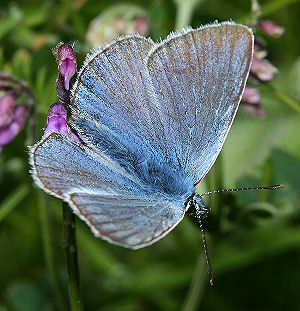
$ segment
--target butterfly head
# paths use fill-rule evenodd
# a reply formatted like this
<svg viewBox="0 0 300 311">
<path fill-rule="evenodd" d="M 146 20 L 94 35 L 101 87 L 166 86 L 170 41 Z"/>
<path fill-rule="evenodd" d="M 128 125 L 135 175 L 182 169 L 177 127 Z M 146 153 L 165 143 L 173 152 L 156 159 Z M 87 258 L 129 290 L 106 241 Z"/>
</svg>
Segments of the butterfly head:
<svg viewBox="0 0 300 311">
<path fill-rule="evenodd" d="M 191 215 L 195 215 L 197 218 L 201 220 L 206 218 L 207 217 L 211 210 L 210 208 L 206 207 L 201 196 L 195 192 L 188 200 L 186 204 L 187 213 Z"/>
</svg>

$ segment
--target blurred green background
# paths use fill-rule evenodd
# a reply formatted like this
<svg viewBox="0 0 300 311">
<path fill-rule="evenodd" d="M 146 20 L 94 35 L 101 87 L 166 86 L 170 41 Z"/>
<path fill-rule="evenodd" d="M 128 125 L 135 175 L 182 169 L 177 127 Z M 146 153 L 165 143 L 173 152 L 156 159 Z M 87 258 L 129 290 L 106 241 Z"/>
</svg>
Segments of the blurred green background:
<svg viewBox="0 0 300 311">
<path fill-rule="evenodd" d="M 300 120 L 299 115 L 300 87 L 300 29 L 299 25 L 300 3 L 295 0 L 269 0 L 260 2 L 262 10 L 261 18 L 269 18 L 286 29 L 285 34 L 280 38 L 263 37 L 267 44 L 268 59 L 280 70 L 273 81 L 259 85 L 261 103 L 268 113 L 264 119 L 247 115 L 240 109 L 218 160 L 209 174 L 200 185 L 200 191 L 256 185 L 285 184 L 285 188 L 277 191 L 254 191 L 215 195 L 205 198 L 206 204 L 213 209 L 204 224 L 207 233 L 209 250 L 216 284 L 209 287 L 199 227 L 192 217 L 186 216 L 180 225 L 162 240 L 149 247 L 135 251 L 124 249 L 93 237 L 88 227 L 78 219 L 77 225 L 78 250 L 82 299 L 85 310 L 231 310 L 300 310 Z M 112 0 L 106 1 L 39 1 L 5 1 L 0 7 L 0 69 L 28 82 L 36 98 L 37 138 L 41 137 L 49 106 L 56 101 L 55 82 L 58 68 L 50 50 L 60 41 L 75 43 L 79 65 L 96 40 L 106 40 L 123 31 L 142 31 L 156 40 L 187 24 L 195 27 L 216 20 L 232 20 L 245 23 L 249 17 L 251 5 L 249 1 L 191 0 L 173 1 L 153 0 L 127 1 L 127 6 L 119 7 L 120 2 Z M 68 310 L 66 273 L 62 231 L 62 214 L 60 201 L 43 193 L 34 186 L 29 173 L 28 156 L 26 146 L 30 141 L 27 121 L 22 132 L 0 153 L 0 310 Z M 101 14 L 93 29 L 89 23 Z"/>
</svg>

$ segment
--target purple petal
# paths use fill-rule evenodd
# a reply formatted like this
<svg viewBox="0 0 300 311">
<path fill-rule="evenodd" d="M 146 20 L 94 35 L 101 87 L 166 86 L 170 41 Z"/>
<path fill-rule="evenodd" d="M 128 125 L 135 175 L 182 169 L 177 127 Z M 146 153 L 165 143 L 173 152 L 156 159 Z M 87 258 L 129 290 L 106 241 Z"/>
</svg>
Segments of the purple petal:
<svg viewBox="0 0 300 311">
<path fill-rule="evenodd" d="M 25 120 L 26 120 L 27 114 L 27 107 L 24 105 L 19 105 L 15 108 L 14 115 L 14 121 L 20 123 L 22 126 Z"/>
<path fill-rule="evenodd" d="M 63 104 L 61 103 L 54 103 L 50 108 L 48 112 L 47 120 L 46 125 L 44 130 L 44 134 L 42 138 L 46 137 L 47 136 L 52 132 L 56 132 L 68 135 L 68 130 L 66 122 L 67 118 L 67 111 Z"/>
<path fill-rule="evenodd" d="M 25 105 L 20 105 L 15 108 L 14 112 L 14 116 L 13 120 L 7 127 L 1 128 L 0 133 L 0 145 L 3 146 L 7 144 L 13 140 L 18 133 L 22 127 L 23 124 L 26 119 L 27 113 L 27 109 Z"/>
<path fill-rule="evenodd" d="M 274 74 L 278 71 L 276 67 L 275 67 L 270 63 L 266 60 L 258 57 L 254 54 L 251 69 L 251 71 L 259 80 L 264 81 L 269 81 L 273 79 L 274 78 Z"/>
<path fill-rule="evenodd" d="M 64 118 L 66 121 L 68 116 L 67 113 L 67 111 L 65 107 L 62 103 L 58 102 L 56 103 L 55 103 L 49 108 L 48 115 L 47 119 L 53 117 L 58 116 Z"/>
<path fill-rule="evenodd" d="M 80 139 L 75 130 L 72 129 L 68 126 L 67 121 L 67 111 L 65 107 L 62 103 L 57 102 L 52 105 L 49 110 L 48 114 L 47 121 L 42 139 L 49 135 L 50 133 L 55 132 L 60 133 L 69 137 L 81 143 L 82 143 L 81 139 Z"/>
<path fill-rule="evenodd" d="M 74 53 L 73 49 L 70 45 L 66 44 L 63 44 L 59 46 L 58 54 L 57 59 L 58 65 L 59 65 L 67 59 L 69 59 L 75 63 L 76 65 L 76 57 Z"/>
<path fill-rule="evenodd" d="M 69 84 L 70 80 L 77 70 L 77 66 L 76 59 L 73 49 L 70 45 L 62 44 L 59 48 L 57 59 L 59 72 L 63 75 L 65 88 L 67 90 L 69 90 Z"/>
<path fill-rule="evenodd" d="M 262 20 L 259 24 L 260 29 L 266 34 L 276 38 L 280 37 L 284 34 L 285 30 L 284 28 L 277 25 L 270 20 Z"/>
<path fill-rule="evenodd" d="M 15 96 L 11 93 L 7 93 L 0 97 L 0 128 L 8 126 L 12 121 L 13 120 L 15 101 Z"/>
<path fill-rule="evenodd" d="M 141 17 L 139 17 L 135 22 L 134 28 L 135 32 L 137 32 L 142 35 L 144 36 L 148 33 L 149 29 L 149 25 L 148 18 L 145 16 Z"/>
<path fill-rule="evenodd" d="M 69 105 L 70 99 L 70 91 L 67 91 L 65 88 L 64 83 L 64 79 L 60 76 L 59 76 L 56 81 L 56 89 L 59 100 L 67 105 Z"/>
<path fill-rule="evenodd" d="M 77 68 L 75 63 L 69 59 L 65 59 L 63 63 L 59 66 L 59 70 L 60 72 L 64 77 L 64 86 L 66 90 L 69 90 L 69 84 L 70 80 L 72 77 L 76 72 Z"/>
<path fill-rule="evenodd" d="M 258 91 L 257 88 L 246 86 L 242 97 L 242 101 L 252 104 L 259 104 L 260 102 L 260 96 Z"/>
</svg>

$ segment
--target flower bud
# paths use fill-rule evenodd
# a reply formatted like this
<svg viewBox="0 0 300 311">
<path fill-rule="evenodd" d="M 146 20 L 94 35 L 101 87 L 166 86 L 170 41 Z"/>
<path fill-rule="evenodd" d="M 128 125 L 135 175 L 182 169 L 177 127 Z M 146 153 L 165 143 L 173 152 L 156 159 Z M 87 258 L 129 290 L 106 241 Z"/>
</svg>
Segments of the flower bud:
<svg viewBox="0 0 300 311">
<path fill-rule="evenodd" d="M 277 25 L 270 20 L 262 20 L 259 24 L 259 28 L 266 34 L 270 36 L 278 38 L 279 37 L 280 37 L 284 34 L 285 30 L 284 28 Z"/>
<path fill-rule="evenodd" d="M 66 90 L 69 90 L 69 84 L 70 80 L 77 70 L 77 66 L 76 59 L 73 49 L 70 45 L 64 44 L 63 44 L 58 48 L 57 61 L 58 65 L 58 69 L 61 74 L 64 78 L 64 86 Z"/>
<path fill-rule="evenodd" d="M 46 125 L 44 129 L 44 133 L 43 138 L 47 136 L 52 132 L 56 132 L 68 135 L 67 122 L 66 124 L 67 118 L 67 111 L 63 104 L 59 103 L 54 103 L 50 108 L 48 112 L 47 120 Z"/>
<path fill-rule="evenodd" d="M 267 60 L 259 58 L 256 54 L 254 54 L 252 62 L 251 71 L 251 73 L 255 75 L 259 80 L 264 81 L 269 81 L 273 79 L 274 78 L 274 74 L 278 71 L 276 67 L 275 67 L 270 63 Z"/>
<path fill-rule="evenodd" d="M 258 104 L 256 104 L 244 103 L 242 106 L 243 109 L 246 114 L 259 117 L 264 117 L 268 114 L 267 113 L 265 109 L 260 103 Z"/>
<path fill-rule="evenodd" d="M 262 117 L 266 115 L 266 111 L 262 105 L 260 103 L 260 96 L 258 91 L 257 88 L 246 86 L 242 97 L 242 101 L 243 105 L 242 106 L 245 113 L 249 115 L 253 115 Z"/>
<path fill-rule="evenodd" d="M 43 138 L 47 137 L 50 133 L 55 132 L 68 136 L 73 139 L 81 143 L 82 142 L 80 138 L 78 136 L 76 132 L 67 125 L 67 117 L 68 117 L 66 108 L 65 107 L 62 103 L 57 102 L 52 105 L 49 110 L 48 113 L 46 125 L 44 129 L 44 133 L 42 138 Z"/>
<path fill-rule="evenodd" d="M 246 86 L 242 97 L 242 101 L 245 102 L 252 104 L 259 104 L 260 102 L 260 96 L 258 91 L 257 88 Z"/>
</svg>

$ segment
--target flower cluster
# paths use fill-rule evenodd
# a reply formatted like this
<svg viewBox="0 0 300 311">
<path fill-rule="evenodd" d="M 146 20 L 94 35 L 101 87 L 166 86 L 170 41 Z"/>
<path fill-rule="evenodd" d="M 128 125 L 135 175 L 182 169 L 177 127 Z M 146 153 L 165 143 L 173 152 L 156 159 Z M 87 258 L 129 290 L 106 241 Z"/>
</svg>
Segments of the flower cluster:
<svg viewBox="0 0 300 311">
<path fill-rule="evenodd" d="M 20 91 L 17 86 L 15 86 L 13 82 L 19 81 L 17 79 L 8 75 L 4 73 L 0 73 L 0 152 L 2 151 L 4 146 L 8 144 L 14 139 L 21 129 L 26 119 L 28 112 L 27 106 L 23 104 L 17 105 L 17 100 L 20 95 Z"/>
<path fill-rule="evenodd" d="M 44 130 L 43 138 L 47 137 L 51 132 L 57 132 L 67 136 L 71 138 L 80 143 L 82 142 L 75 130 L 72 129 L 67 123 L 68 114 L 65 105 L 69 105 L 69 88 L 70 80 L 77 70 L 76 58 L 73 49 L 70 45 L 60 43 L 53 51 L 57 61 L 59 74 L 56 83 L 56 87 L 58 96 L 60 101 L 53 104 L 50 108 L 48 112 L 47 121 Z"/>
<path fill-rule="evenodd" d="M 251 115 L 262 116 L 266 116 L 266 111 L 264 107 L 260 104 L 260 97 L 259 92 L 257 87 L 260 83 L 269 81 L 273 79 L 275 74 L 278 72 L 277 68 L 272 65 L 266 58 L 267 54 L 264 41 L 256 36 L 254 44 L 254 53 L 248 82 L 253 86 L 247 85 L 244 92 L 242 99 L 243 104 L 243 108 L 246 113 Z M 284 29 L 276 24 L 269 20 L 261 20 L 256 26 L 257 30 L 259 30 L 265 34 L 273 37 L 278 38 L 284 33 Z"/>
</svg>

